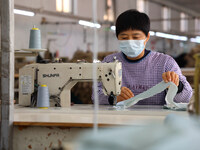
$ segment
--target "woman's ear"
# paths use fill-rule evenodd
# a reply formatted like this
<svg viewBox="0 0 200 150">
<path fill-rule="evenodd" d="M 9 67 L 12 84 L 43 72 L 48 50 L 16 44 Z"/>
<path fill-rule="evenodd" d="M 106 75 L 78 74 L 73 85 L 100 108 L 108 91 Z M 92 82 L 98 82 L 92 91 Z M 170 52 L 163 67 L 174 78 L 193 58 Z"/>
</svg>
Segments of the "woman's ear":
<svg viewBox="0 0 200 150">
<path fill-rule="evenodd" d="M 146 44 L 150 38 L 150 34 L 149 32 L 145 41 L 145 46 Z"/>
</svg>

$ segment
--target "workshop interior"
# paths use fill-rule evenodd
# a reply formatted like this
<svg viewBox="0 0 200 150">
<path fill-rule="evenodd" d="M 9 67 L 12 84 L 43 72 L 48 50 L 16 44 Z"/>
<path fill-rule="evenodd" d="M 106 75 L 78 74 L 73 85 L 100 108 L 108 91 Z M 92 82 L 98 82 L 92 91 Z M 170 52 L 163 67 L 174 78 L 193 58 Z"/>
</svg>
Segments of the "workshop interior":
<svg viewBox="0 0 200 150">
<path fill-rule="evenodd" d="M 200 144 L 200 99 L 199 95 L 200 71 L 200 0 L 33 0 L 0 0 L 0 59 L 1 71 L 0 102 L 0 149 L 5 150 L 138 150 L 199 150 Z"/>
</svg>

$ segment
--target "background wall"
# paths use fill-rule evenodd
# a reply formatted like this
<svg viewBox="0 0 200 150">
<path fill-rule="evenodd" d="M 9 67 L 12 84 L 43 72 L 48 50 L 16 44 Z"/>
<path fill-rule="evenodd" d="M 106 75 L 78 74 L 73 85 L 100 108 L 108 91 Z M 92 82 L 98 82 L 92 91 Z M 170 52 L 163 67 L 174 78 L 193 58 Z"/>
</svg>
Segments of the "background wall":
<svg viewBox="0 0 200 150">
<path fill-rule="evenodd" d="M 41 25 L 42 17 L 45 17 L 47 21 L 56 22 L 76 21 L 71 19 L 60 17 L 55 17 L 47 15 L 36 14 L 34 17 L 28 17 L 19 15 L 15 15 L 15 49 L 28 48 L 29 42 L 29 37 L 30 29 L 35 25 L 41 29 L 42 35 L 42 47 L 47 48 L 48 43 L 50 52 L 54 53 L 59 50 L 59 56 L 72 58 L 74 53 L 78 48 L 84 51 L 93 49 L 93 29 L 88 27 L 87 28 L 78 24 L 52 25 Z M 183 52 L 189 52 L 191 48 L 195 46 L 195 43 L 175 41 L 176 40 L 169 40 L 152 36 L 147 46 L 147 48 L 157 51 L 164 52 L 175 57 Z M 118 42 L 115 35 L 114 31 L 108 30 L 108 26 L 104 25 L 98 30 L 99 46 L 99 51 L 114 51 L 118 50 Z M 56 11 L 56 0 L 15 0 L 15 4 L 30 7 L 36 8 L 40 8 L 45 10 Z M 77 8 L 77 15 L 83 17 L 92 18 L 92 0 L 77 0 L 78 3 Z M 116 16 L 128 9 L 136 9 L 137 4 L 137 0 L 116 0 Z M 148 10 L 146 11 L 149 15 L 150 19 L 155 19 L 162 18 L 162 7 L 159 5 L 154 3 L 148 2 Z M 98 0 L 98 8 L 97 12 L 99 21 L 103 21 L 103 17 L 105 13 L 105 0 Z M 152 21 L 151 24 L 151 30 L 162 31 L 162 22 Z M 172 31 L 176 31 L 180 29 L 179 21 L 172 21 Z M 172 18 L 180 18 L 180 13 L 172 9 L 171 13 Z M 191 20 L 189 23 L 190 30 L 194 30 L 194 24 Z"/>
</svg>

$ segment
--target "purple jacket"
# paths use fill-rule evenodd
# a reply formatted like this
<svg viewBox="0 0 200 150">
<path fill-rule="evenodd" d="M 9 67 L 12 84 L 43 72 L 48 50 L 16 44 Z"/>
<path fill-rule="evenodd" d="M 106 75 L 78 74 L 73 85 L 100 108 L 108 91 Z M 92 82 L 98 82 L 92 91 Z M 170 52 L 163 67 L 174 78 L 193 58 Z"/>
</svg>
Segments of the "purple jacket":
<svg viewBox="0 0 200 150">
<path fill-rule="evenodd" d="M 188 103 L 190 99 L 192 96 L 192 89 L 185 76 L 183 76 L 181 71 L 178 65 L 172 57 L 168 55 L 161 53 L 153 51 L 149 51 L 151 52 L 141 60 L 137 62 L 131 62 L 126 59 L 122 52 L 112 54 L 105 57 L 103 61 L 101 62 L 112 62 L 114 55 L 121 63 L 122 61 L 122 86 L 128 87 L 133 93 L 135 95 L 137 95 L 145 91 L 162 81 L 162 73 L 169 71 L 173 71 L 177 73 L 179 76 L 179 80 L 183 83 L 183 87 L 184 86 L 182 91 L 176 95 L 174 101 L 178 103 L 181 102 Z M 164 91 L 154 96 L 147 99 L 142 100 L 136 104 L 143 105 L 164 105 L 165 103 L 165 98 L 166 92 Z M 108 104 L 108 96 L 104 95 L 103 91 L 102 90 L 102 85 L 100 82 L 98 85 L 99 104 Z M 92 101 L 94 96 L 92 94 Z"/>
</svg>

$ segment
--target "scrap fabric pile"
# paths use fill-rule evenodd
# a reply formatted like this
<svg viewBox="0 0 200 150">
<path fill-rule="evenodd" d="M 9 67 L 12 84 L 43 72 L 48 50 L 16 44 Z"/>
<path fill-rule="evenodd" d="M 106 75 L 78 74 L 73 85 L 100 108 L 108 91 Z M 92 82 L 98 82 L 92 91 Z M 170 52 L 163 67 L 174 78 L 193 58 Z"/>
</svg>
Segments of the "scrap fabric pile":
<svg viewBox="0 0 200 150">
<path fill-rule="evenodd" d="M 106 129 L 101 129 L 97 134 L 93 134 L 93 132 L 89 132 L 82 135 L 78 141 L 77 140 L 78 144 L 76 150 L 190 150 L 199 150 L 200 144 L 199 140 L 200 138 L 200 118 L 183 118 L 183 117 L 170 114 L 170 115 L 166 117 L 164 124 L 158 124 L 152 123 L 145 126 L 135 126 L 110 128 Z"/>
<path fill-rule="evenodd" d="M 186 110 L 188 103 L 177 103 L 173 101 L 178 89 L 176 85 L 172 82 L 164 83 L 166 82 L 162 81 L 148 90 L 127 100 L 119 102 L 114 107 L 119 110 L 122 109 L 124 109 L 130 107 L 134 105 L 141 100 L 151 97 L 163 91 L 168 88 L 168 90 L 165 98 L 166 104 L 164 107 L 169 109 L 176 110 Z"/>
</svg>

